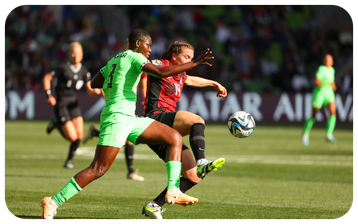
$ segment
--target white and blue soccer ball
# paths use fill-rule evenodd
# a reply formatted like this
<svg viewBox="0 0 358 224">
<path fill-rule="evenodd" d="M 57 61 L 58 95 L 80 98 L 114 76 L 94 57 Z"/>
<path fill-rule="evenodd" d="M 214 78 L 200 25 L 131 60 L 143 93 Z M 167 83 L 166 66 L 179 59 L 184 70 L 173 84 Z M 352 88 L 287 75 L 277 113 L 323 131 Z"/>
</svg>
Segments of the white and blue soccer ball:
<svg viewBox="0 0 358 224">
<path fill-rule="evenodd" d="M 238 138 L 245 138 L 250 136 L 253 132 L 256 125 L 253 116 L 247 112 L 243 111 L 238 111 L 231 115 L 229 119 L 228 120 L 228 127 L 232 135 Z"/>
</svg>

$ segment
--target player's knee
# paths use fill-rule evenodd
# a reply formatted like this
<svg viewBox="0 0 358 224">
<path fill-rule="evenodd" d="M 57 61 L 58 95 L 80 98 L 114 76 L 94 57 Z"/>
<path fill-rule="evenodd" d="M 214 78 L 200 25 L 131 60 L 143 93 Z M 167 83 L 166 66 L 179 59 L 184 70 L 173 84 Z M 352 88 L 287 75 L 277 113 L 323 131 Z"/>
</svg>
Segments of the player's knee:
<svg viewBox="0 0 358 224">
<path fill-rule="evenodd" d="M 183 140 L 181 134 L 179 132 L 175 131 L 172 134 L 171 138 L 170 139 L 170 145 L 173 146 L 179 147 L 181 150 L 182 143 L 183 145 Z"/>
<path fill-rule="evenodd" d="M 78 137 L 77 135 L 70 135 L 68 138 L 69 141 L 74 142 L 80 139 Z"/>
<path fill-rule="evenodd" d="M 205 122 L 203 118 L 197 115 L 196 115 L 187 121 L 187 125 L 191 126 L 197 123 L 200 123 L 205 125 Z"/>
<path fill-rule="evenodd" d="M 205 122 L 203 118 L 199 116 L 197 116 L 195 124 L 196 123 L 201 123 L 205 125 Z"/>
</svg>

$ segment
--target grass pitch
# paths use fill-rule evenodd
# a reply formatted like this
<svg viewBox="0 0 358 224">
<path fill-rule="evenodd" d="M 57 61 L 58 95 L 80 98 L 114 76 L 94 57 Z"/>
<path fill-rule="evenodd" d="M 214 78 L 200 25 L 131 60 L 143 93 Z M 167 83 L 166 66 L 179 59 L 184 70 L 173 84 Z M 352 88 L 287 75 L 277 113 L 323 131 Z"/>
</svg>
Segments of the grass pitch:
<svg viewBox="0 0 358 224">
<path fill-rule="evenodd" d="M 282 124 L 264 125 L 258 123 L 253 135 L 245 139 L 238 139 L 231 136 L 225 124 L 206 126 L 206 157 L 211 160 L 221 157 L 226 158 L 226 163 L 222 169 L 211 173 L 195 187 L 188 191 L 189 195 L 200 198 L 198 204 L 185 207 L 174 205 L 165 205 L 166 210 L 162 215 L 166 219 L 335 219 L 343 216 L 351 209 L 353 198 L 353 125 L 338 124 L 334 134 L 338 141 L 335 145 L 324 140 L 325 128 L 317 122 L 311 131 L 309 147 L 305 147 L 300 143 L 301 125 Z M 69 142 L 65 141 L 56 130 L 49 135 L 45 133 L 46 121 L 5 121 L 5 200 L 7 208 L 14 216 L 24 219 L 40 219 L 41 209 L 39 202 L 44 196 L 52 196 L 62 188 L 75 174 L 89 165 L 92 161 L 97 139 L 90 140 L 85 145 L 81 144 L 74 158 L 75 170 L 61 168 L 68 153 Z M 104 176 L 90 184 L 58 209 L 57 219 L 148 219 L 141 215 L 142 207 L 157 196 L 165 188 L 167 179 L 165 164 L 145 145 L 135 146 L 134 166 L 146 180 L 141 182 L 126 179 L 126 169 L 123 149 L 121 149 L 115 162 Z M 189 147 L 188 137 L 183 139 Z M 86 121 L 85 131 L 90 123 Z M 99 123 L 95 122 L 95 126 L 99 127 Z"/>
</svg>

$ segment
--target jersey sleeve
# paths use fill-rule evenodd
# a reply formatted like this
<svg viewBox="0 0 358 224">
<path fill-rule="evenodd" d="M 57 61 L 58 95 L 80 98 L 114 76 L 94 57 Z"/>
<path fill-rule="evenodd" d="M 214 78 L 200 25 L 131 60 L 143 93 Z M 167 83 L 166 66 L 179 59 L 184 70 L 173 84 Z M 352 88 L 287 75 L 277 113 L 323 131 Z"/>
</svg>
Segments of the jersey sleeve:
<svg viewBox="0 0 358 224">
<path fill-rule="evenodd" d="M 150 62 L 143 54 L 139 53 L 135 54 L 134 54 L 133 58 L 133 62 L 134 66 L 140 68 L 138 69 L 142 70 L 143 66 L 148 63 L 150 63 Z"/>
<path fill-rule="evenodd" d="M 107 69 L 108 65 L 107 63 L 105 66 L 100 69 L 100 71 L 103 77 L 104 76 L 105 77 L 107 73 Z"/>
<path fill-rule="evenodd" d="M 64 70 L 63 65 L 58 66 L 56 69 L 55 69 L 50 72 L 50 73 L 53 77 L 57 77 L 64 72 Z"/>
<path fill-rule="evenodd" d="M 320 66 L 319 67 L 316 74 L 316 78 L 320 79 L 321 81 L 324 75 L 323 68 L 324 67 Z"/>
</svg>

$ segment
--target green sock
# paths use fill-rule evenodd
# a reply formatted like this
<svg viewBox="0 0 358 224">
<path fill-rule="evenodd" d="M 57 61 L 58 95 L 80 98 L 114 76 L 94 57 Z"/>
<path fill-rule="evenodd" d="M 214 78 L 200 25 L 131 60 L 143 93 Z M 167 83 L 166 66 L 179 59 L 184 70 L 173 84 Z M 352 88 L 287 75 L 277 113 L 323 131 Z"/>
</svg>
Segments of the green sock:
<svg viewBox="0 0 358 224">
<path fill-rule="evenodd" d="M 167 189 L 171 189 L 180 188 L 180 181 L 181 169 L 182 163 L 177 161 L 169 161 L 166 163 L 168 178 L 168 184 Z"/>
<path fill-rule="evenodd" d="M 310 131 L 312 127 L 315 122 L 315 118 L 312 117 L 307 120 L 306 121 L 304 125 L 303 132 L 303 134 L 309 134 Z"/>
<path fill-rule="evenodd" d="M 328 136 L 332 135 L 333 132 L 335 127 L 336 121 L 336 115 L 332 115 L 328 118 L 327 123 L 327 129 L 326 136 Z"/>
<path fill-rule="evenodd" d="M 73 177 L 72 177 L 70 181 L 57 193 L 53 196 L 53 199 L 59 207 L 61 205 L 66 201 L 69 200 L 69 199 L 83 189 L 78 185 Z"/>
</svg>

